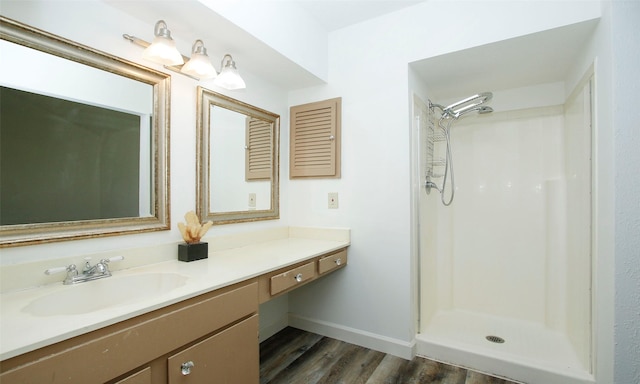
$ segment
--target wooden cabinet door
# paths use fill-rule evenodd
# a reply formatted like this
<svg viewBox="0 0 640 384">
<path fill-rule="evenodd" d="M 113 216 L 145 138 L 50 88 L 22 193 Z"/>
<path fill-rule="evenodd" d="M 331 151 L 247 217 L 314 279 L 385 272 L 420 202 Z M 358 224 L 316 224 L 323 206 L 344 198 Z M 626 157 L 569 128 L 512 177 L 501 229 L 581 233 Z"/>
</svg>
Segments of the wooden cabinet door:
<svg viewBox="0 0 640 384">
<path fill-rule="evenodd" d="M 258 314 L 243 321 L 188 348 L 168 358 L 168 384 L 201 384 L 234 383 L 250 384 L 259 382 L 259 353 L 258 330 Z"/>
<path fill-rule="evenodd" d="M 341 97 L 327 100 L 290 107 L 290 179 L 312 177 L 340 178 L 341 140 Z"/>
<path fill-rule="evenodd" d="M 151 367 L 147 367 L 119 381 L 114 384 L 152 384 L 151 373 Z"/>
</svg>

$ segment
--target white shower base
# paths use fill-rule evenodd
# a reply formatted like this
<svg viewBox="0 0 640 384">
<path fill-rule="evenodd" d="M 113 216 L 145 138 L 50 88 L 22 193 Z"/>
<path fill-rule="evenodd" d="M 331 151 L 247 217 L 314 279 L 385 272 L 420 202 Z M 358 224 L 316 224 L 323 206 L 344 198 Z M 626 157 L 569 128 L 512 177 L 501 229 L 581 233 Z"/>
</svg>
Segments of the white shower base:
<svg viewBox="0 0 640 384">
<path fill-rule="evenodd" d="M 583 367 L 578 360 L 569 341 L 565 335 L 555 330 L 549 329 L 537 323 L 499 318 L 471 312 L 451 310 L 453 311 L 438 311 L 423 328 L 422 332 L 416 336 L 416 350 L 418 355 L 525 383 L 530 384 L 592 384 L 596 382 L 587 367 Z M 501 344 L 496 344 L 485 339 L 489 335 L 498 336 L 506 341 Z"/>
</svg>

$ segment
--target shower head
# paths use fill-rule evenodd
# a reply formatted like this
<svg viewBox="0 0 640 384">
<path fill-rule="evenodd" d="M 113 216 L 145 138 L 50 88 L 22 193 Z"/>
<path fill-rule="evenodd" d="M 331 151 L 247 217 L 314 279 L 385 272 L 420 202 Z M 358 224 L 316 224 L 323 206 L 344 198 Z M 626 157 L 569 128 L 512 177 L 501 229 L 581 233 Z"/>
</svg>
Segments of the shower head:
<svg viewBox="0 0 640 384">
<path fill-rule="evenodd" d="M 443 115 L 456 119 L 470 112 L 476 111 L 482 114 L 494 111 L 491 107 L 483 106 L 481 105 L 492 99 L 493 96 L 491 92 L 484 92 L 472 96 L 450 105 L 444 108 Z"/>
<path fill-rule="evenodd" d="M 478 112 L 478 114 L 485 114 L 492 113 L 494 109 L 488 106 L 477 105 L 471 108 L 467 108 L 454 114 L 452 117 L 455 119 L 459 119 L 459 118 L 472 112 Z"/>
</svg>

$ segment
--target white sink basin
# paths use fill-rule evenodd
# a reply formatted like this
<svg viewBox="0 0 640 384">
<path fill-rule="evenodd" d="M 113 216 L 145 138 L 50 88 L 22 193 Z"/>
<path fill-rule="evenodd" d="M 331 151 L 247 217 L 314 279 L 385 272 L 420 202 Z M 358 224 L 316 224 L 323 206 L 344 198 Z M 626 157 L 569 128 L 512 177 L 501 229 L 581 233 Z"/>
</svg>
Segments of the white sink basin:
<svg viewBox="0 0 640 384">
<path fill-rule="evenodd" d="M 71 315 L 77 315 L 112 307 L 130 304 L 165 294 L 184 285 L 188 278 L 182 275 L 173 273 L 142 273 L 138 274 L 108 277 L 103 279 L 81 283 L 76 285 L 66 286 L 61 289 L 36 299 L 23 308 L 23 311 L 38 316 Z"/>
</svg>

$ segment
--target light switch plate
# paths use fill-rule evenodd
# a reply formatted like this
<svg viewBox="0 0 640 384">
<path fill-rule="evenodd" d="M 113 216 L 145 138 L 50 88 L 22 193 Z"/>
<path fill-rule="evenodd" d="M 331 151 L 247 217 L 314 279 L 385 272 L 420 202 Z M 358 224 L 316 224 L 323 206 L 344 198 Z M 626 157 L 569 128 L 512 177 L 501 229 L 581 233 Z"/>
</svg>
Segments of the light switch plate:
<svg viewBox="0 0 640 384">
<path fill-rule="evenodd" d="M 337 209 L 338 207 L 338 193 L 336 192 L 332 192 L 328 194 L 328 208 L 331 209 Z"/>
</svg>

